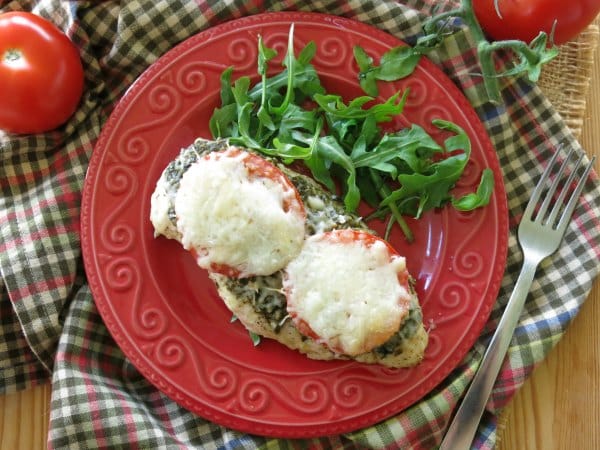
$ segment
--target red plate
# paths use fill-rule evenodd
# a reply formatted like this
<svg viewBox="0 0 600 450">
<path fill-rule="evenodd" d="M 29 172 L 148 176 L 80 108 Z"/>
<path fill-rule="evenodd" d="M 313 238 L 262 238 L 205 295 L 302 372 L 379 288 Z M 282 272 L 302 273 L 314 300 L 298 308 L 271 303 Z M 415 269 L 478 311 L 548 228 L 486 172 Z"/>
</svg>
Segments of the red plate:
<svg viewBox="0 0 600 450">
<path fill-rule="evenodd" d="M 395 370 L 349 362 L 316 362 L 267 339 L 255 349 L 242 325 L 230 322 L 231 315 L 220 300 L 206 274 L 176 242 L 154 237 L 149 215 L 151 193 L 165 165 L 198 136 L 209 138 L 208 119 L 219 102 L 219 74 L 230 64 L 236 67 L 235 75 L 255 75 L 257 35 L 262 34 L 266 44 L 285 53 L 290 22 L 295 22 L 295 41 L 298 48 L 315 39 L 318 48 L 314 63 L 327 89 L 349 98 L 360 95 L 352 53 L 353 45 L 360 45 L 376 57 L 401 42 L 388 34 L 358 22 L 327 15 L 303 13 L 273 13 L 244 18 L 217 26 L 190 38 L 160 58 L 133 85 L 114 110 L 102 132 L 92 158 L 85 185 L 82 214 L 83 255 L 91 289 L 104 322 L 125 354 L 152 383 L 188 410 L 219 424 L 255 434 L 284 437 L 305 437 L 336 434 L 368 426 L 396 414 L 426 395 L 455 368 L 479 335 L 494 304 L 505 266 L 508 222 L 504 188 L 497 158 L 482 124 L 463 95 L 431 62 L 424 60 L 410 79 L 381 87 L 382 98 L 410 86 L 411 92 L 402 122 L 420 124 L 440 139 L 444 138 L 430 125 L 433 118 L 449 119 L 466 129 L 473 143 L 472 160 L 457 190 L 474 190 L 483 167 L 493 168 L 496 186 L 490 206 L 465 215 L 448 208 L 411 223 L 417 240 L 408 246 L 397 233 L 390 241 L 407 258 L 409 270 L 416 279 L 426 324 L 432 329 L 424 361 L 414 369 Z"/>
</svg>

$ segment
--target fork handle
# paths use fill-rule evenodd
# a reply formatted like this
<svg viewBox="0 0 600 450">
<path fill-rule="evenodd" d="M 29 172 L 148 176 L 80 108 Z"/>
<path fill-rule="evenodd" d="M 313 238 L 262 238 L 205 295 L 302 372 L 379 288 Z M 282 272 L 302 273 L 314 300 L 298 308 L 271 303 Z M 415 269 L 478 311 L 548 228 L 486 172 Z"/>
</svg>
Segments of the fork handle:
<svg viewBox="0 0 600 450">
<path fill-rule="evenodd" d="M 539 263 L 526 255 L 521 271 L 497 328 L 484 355 L 481 363 L 450 426 L 438 450 L 466 450 L 470 449 L 482 416 L 510 343 Z"/>
</svg>

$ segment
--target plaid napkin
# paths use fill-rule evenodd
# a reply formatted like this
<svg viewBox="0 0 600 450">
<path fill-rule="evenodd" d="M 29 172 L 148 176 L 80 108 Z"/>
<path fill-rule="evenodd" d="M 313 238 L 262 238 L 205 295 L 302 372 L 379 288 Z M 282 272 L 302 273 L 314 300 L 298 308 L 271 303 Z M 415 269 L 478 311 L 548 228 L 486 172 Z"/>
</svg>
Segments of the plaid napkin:
<svg viewBox="0 0 600 450">
<path fill-rule="evenodd" d="M 144 379 L 116 346 L 97 312 L 83 272 L 80 247 L 80 201 L 87 165 L 102 127 L 118 99 L 142 71 L 173 46 L 196 33 L 223 21 L 268 10 L 309 10 L 349 17 L 376 26 L 410 43 L 415 41 L 423 19 L 436 7 L 450 8 L 451 2 L 409 0 L 372 2 L 362 0 L 208 1 L 142 0 L 97 2 L 44 0 L 40 1 L 0 1 L 0 11 L 28 9 L 48 18 L 65 31 L 79 48 L 86 72 L 86 89 L 78 111 L 65 126 L 53 132 L 28 136 L 0 135 L 0 392 L 6 393 L 52 379 L 52 395 L 48 443 L 51 449 L 98 448 L 400 448 L 431 449 L 439 443 L 452 411 L 473 374 L 501 314 L 519 270 L 522 256 L 516 240 L 515 227 L 542 167 L 560 142 L 583 152 L 563 122 L 539 90 L 524 80 L 503 80 L 504 105 L 494 106 L 485 102 L 473 46 L 468 29 L 451 36 L 431 57 L 457 84 L 473 104 L 490 135 L 503 167 L 511 219 L 508 262 L 498 301 L 478 342 L 455 371 L 423 400 L 397 416 L 369 428 L 336 437 L 289 441 L 247 435 L 212 424 L 178 406 Z M 585 299 L 600 268 L 600 183 L 594 174 L 560 251 L 541 266 L 506 361 L 477 435 L 475 448 L 494 448 L 497 415 L 537 363 L 541 361 L 559 339 Z"/>
</svg>

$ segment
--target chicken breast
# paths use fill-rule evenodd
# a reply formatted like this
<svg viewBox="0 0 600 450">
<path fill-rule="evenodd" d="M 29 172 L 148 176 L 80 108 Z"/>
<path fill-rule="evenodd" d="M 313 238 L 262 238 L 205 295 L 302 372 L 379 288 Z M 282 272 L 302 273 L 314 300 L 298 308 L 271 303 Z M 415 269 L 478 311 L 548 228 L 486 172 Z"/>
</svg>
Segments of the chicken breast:
<svg viewBox="0 0 600 450">
<path fill-rule="evenodd" d="M 289 348 L 300 352 L 311 358 L 321 360 L 355 360 L 362 363 L 375 364 L 398 368 L 414 366 L 422 360 L 428 340 L 428 335 L 423 325 L 421 309 L 409 275 L 406 274 L 408 281 L 402 294 L 402 307 L 394 321 L 386 323 L 386 332 L 373 331 L 377 336 L 377 340 L 369 339 L 368 335 L 363 336 L 366 342 L 377 342 L 375 345 L 353 347 L 353 351 L 344 351 L 344 347 L 328 346 L 326 342 L 313 334 L 300 331 L 290 314 L 284 287 L 286 266 L 269 274 L 257 274 L 249 276 L 229 276 L 218 271 L 209 270 L 210 277 L 214 282 L 219 294 L 232 313 L 249 331 L 265 338 L 274 339 Z M 305 217 L 303 239 L 335 230 L 369 230 L 360 217 L 347 211 L 337 197 L 324 189 L 311 178 L 301 174 L 278 162 L 272 161 L 295 187 L 304 206 Z M 172 161 L 162 174 L 152 198 L 151 220 L 156 234 L 182 241 L 182 234 L 178 222 L 175 199 L 183 176 L 198 159 L 211 152 L 226 150 L 229 146 L 226 141 L 207 141 L 199 138 L 193 145 L 182 150 L 178 157 Z M 367 321 L 370 327 L 378 328 L 376 321 Z M 361 314 L 368 314 L 368 310 L 362 310 Z M 388 328 L 391 323 L 395 329 Z"/>
</svg>

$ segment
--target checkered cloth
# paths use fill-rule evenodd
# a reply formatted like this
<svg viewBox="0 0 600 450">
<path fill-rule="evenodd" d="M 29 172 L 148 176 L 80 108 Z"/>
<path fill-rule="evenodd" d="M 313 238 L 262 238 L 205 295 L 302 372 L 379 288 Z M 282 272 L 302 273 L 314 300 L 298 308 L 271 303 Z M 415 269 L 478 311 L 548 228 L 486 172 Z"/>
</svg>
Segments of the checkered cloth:
<svg viewBox="0 0 600 450">
<path fill-rule="evenodd" d="M 436 6 L 451 7 L 451 3 L 434 0 L 374 1 L 357 0 L 283 1 L 232 0 L 218 1 L 134 0 L 96 2 L 40 1 L 0 1 L 0 10 L 30 9 L 54 22 L 69 35 L 80 50 L 86 73 L 85 92 L 80 107 L 66 125 L 50 133 L 27 136 L 0 135 L 0 392 L 5 393 L 44 382 L 51 376 L 53 390 L 48 441 L 50 448 L 352 448 L 401 448 L 432 449 L 440 441 L 452 411 L 473 374 L 512 289 L 522 259 L 514 229 L 540 171 L 560 142 L 583 152 L 562 121 L 538 89 L 522 79 L 503 80 L 504 105 L 494 106 L 485 102 L 472 41 L 467 29 L 449 37 L 441 48 L 430 55 L 464 92 L 479 114 L 497 150 L 504 173 L 511 221 L 507 268 L 495 308 L 478 342 L 455 371 L 427 397 L 402 413 L 372 427 L 341 436 L 295 441 L 276 440 L 242 434 L 209 422 L 181 408 L 145 380 L 114 343 L 97 312 L 83 272 L 80 245 L 80 201 L 87 165 L 102 127 L 118 99 L 142 71 L 173 46 L 196 33 L 223 21 L 268 10 L 296 9 L 330 13 L 355 19 L 378 27 L 410 43 L 416 40 L 422 21 Z M 594 174 L 560 251 L 542 264 L 474 444 L 477 449 L 493 448 L 498 412 L 559 339 L 586 298 L 600 267 L 600 183 Z"/>
</svg>

